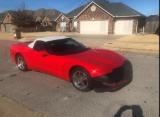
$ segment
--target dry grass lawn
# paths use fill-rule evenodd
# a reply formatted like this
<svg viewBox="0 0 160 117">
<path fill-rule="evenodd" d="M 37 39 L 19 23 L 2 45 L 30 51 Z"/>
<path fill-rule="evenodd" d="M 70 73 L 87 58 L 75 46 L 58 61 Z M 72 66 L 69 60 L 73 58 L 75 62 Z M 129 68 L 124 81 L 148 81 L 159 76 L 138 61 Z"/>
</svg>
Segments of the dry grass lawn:
<svg viewBox="0 0 160 117">
<path fill-rule="evenodd" d="M 159 36 L 157 35 L 152 34 L 150 35 L 133 35 L 124 37 L 117 40 L 117 41 L 126 42 L 130 42 L 143 43 L 159 43 Z"/>
<path fill-rule="evenodd" d="M 64 33 L 60 32 L 34 32 L 30 33 L 21 33 L 21 37 L 22 37 L 19 41 L 23 41 L 21 42 L 26 41 L 28 41 L 33 40 L 38 37 L 50 36 L 59 35 L 67 35 L 76 34 L 74 33 L 68 33 L 62 32 Z M 14 39 L 13 34 L 13 33 L 0 32 L 0 39 L 10 40 L 15 41 L 13 40 L 18 41 L 16 40 Z"/>
<path fill-rule="evenodd" d="M 157 35 L 152 34 L 150 35 L 132 35 L 124 37 L 121 38 L 114 41 L 109 42 L 104 44 L 105 47 L 108 47 L 120 49 L 136 50 L 156 51 L 159 51 L 159 36 Z"/>
</svg>

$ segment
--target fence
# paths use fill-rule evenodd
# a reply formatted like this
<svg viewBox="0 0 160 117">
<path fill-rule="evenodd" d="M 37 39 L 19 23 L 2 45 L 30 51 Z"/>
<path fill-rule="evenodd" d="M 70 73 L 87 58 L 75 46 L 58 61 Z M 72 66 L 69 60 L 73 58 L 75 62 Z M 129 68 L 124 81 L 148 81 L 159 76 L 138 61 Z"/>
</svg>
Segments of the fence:
<svg viewBox="0 0 160 117">
<path fill-rule="evenodd" d="M 150 33 L 154 33 L 159 34 L 159 16 L 149 16 L 146 20 L 145 29 L 144 27 L 145 32 Z"/>
<path fill-rule="evenodd" d="M 150 33 L 154 33 L 159 32 L 156 30 L 159 30 L 159 21 L 154 21 L 150 22 L 146 22 L 145 28 L 145 32 Z"/>
</svg>

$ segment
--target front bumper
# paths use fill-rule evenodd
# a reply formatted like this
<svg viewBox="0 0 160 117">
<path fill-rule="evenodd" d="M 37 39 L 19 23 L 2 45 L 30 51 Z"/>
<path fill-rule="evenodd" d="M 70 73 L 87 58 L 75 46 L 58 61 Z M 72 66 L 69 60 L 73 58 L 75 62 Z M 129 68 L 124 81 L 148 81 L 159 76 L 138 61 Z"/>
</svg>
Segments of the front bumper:
<svg viewBox="0 0 160 117">
<path fill-rule="evenodd" d="M 95 87 L 97 88 L 98 86 L 98 88 L 102 86 L 110 87 L 114 89 L 118 88 L 118 87 L 122 86 L 131 82 L 133 77 L 133 71 L 131 62 L 128 60 L 126 60 L 123 65 L 117 68 L 113 69 L 113 71 L 112 72 L 105 75 L 94 78 L 93 82 Z"/>
</svg>

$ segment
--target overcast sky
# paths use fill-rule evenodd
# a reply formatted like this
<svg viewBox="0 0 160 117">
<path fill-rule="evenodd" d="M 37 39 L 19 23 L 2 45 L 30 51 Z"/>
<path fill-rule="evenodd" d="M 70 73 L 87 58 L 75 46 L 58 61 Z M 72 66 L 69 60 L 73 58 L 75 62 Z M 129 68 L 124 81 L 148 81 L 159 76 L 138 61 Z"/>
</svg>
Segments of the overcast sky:
<svg viewBox="0 0 160 117">
<path fill-rule="evenodd" d="M 56 9 L 64 13 L 67 13 L 72 10 L 92 0 L 0 0 L 0 12 L 3 12 L 7 10 L 15 10 L 18 6 L 20 4 L 23 2 L 25 3 L 28 9 L 32 10 L 36 10 L 40 8 L 52 9 Z M 158 14 L 159 14 L 159 0 L 108 0 L 111 2 L 121 2 L 127 5 L 143 14 L 147 16 L 149 15 Z"/>
</svg>

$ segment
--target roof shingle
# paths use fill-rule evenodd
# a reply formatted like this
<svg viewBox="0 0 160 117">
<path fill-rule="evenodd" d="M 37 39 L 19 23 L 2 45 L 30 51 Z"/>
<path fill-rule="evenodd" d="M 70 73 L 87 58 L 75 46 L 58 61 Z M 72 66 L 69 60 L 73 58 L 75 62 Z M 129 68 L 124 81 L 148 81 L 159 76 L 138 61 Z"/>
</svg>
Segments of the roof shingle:
<svg viewBox="0 0 160 117">
<path fill-rule="evenodd" d="M 120 2 L 116 3 L 111 3 L 105 0 L 92 0 L 92 1 L 72 11 L 67 14 L 67 17 L 72 18 L 74 18 L 74 16 L 77 16 L 83 9 L 87 7 L 87 4 L 88 6 L 91 2 L 95 3 L 100 7 L 110 14 L 116 17 L 116 16 L 118 17 L 122 17 L 127 16 L 125 17 L 140 16 L 144 16 L 144 15 L 128 6 Z"/>
<path fill-rule="evenodd" d="M 86 7 L 88 7 L 86 6 L 90 4 L 88 3 L 79 7 L 74 10 L 73 10 L 65 15 L 69 18 L 74 18 L 74 16 L 76 16 Z"/>
<path fill-rule="evenodd" d="M 34 16 L 36 18 L 38 16 L 42 19 L 46 16 L 47 17 L 51 20 L 53 21 L 62 13 L 60 11 L 53 9 L 48 9 L 40 8 L 42 9 L 37 9 L 39 10 L 35 11 Z"/>
</svg>

